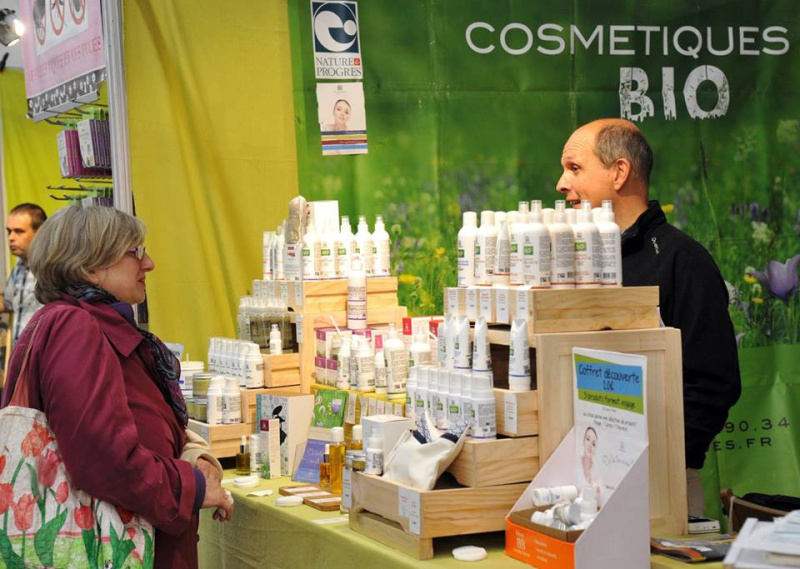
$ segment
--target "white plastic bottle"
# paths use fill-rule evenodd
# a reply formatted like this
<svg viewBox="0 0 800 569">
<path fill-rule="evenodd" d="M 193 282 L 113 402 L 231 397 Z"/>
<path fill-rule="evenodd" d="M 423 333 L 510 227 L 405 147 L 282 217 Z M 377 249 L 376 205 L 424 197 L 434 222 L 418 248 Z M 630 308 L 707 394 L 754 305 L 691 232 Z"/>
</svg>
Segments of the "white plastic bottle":
<svg viewBox="0 0 800 569">
<path fill-rule="evenodd" d="M 517 220 L 509 226 L 510 234 L 510 249 L 509 253 L 510 263 L 509 285 L 520 285 L 524 284 L 524 272 L 523 253 L 524 233 L 528 219 L 529 205 L 527 201 L 520 201 Z"/>
<path fill-rule="evenodd" d="M 455 341 L 454 348 L 454 368 L 462 370 L 467 369 L 471 369 L 472 365 L 471 361 L 472 357 L 472 345 L 470 335 L 470 329 L 468 317 L 464 315 L 459 315 L 456 319 Z"/>
<path fill-rule="evenodd" d="M 486 319 L 482 316 L 478 316 L 475 324 L 473 345 L 472 366 L 473 372 L 487 374 L 491 374 L 492 367 L 490 345 L 488 334 L 488 325 Z"/>
<path fill-rule="evenodd" d="M 575 263 L 574 236 L 571 226 L 567 223 L 565 201 L 557 200 L 552 224 L 548 226 L 550 232 L 551 244 L 551 288 L 558 289 L 575 288 L 574 276 Z"/>
<path fill-rule="evenodd" d="M 319 264 L 320 246 L 317 238 L 315 226 L 313 220 L 310 220 L 303 240 L 302 253 L 302 276 L 303 280 L 319 280 Z"/>
<path fill-rule="evenodd" d="M 375 392 L 375 357 L 368 339 L 363 338 L 360 343 L 356 358 L 357 362 L 358 374 L 357 385 L 360 392 Z"/>
<path fill-rule="evenodd" d="M 475 415 L 471 397 L 472 395 L 472 373 L 469 371 L 463 371 L 461 374 L 461 411 L 463 420 L 469 424 L 474 424 Z M 468 429 L 467 433 L 470 434 L 472 428 L 471 425 Z"/>
<path fill-rule="evenodd" d="M 386 395 L 388 392 L 387 378 L 385 356 L 381 336 L 376 336 L 376 346 L 374 358 L 375 378 L 375 393 L 379 395 Z"/>
<path fill-rule="evenodd" d="M 509 358 L 509 388 L 513 391 L 529 391 L 531 388 L 530 365 L 530 356 L 528 340 L 528 332 L 527 319 L 515 318 L 512 323 L 510 335 Z"/>
<path fill-rule="evenodd" d="M 408 378 L 406 384 L 406 394 L 407 392 L 405 411 L 405 416 L 413 419 L 415 416 L 415 407 L 417 395 L 418 376 L 420 367 L 414 366 L 409 369 Z"/>
<path fill-rule="evenodd" d="M 598 228 L 592 221 L 591 205 L 590 201 L 582 201 L 581 207 L 577 212 L 577 222 L 572 226 L 575 239 L 575 274 L 576 288 L 596 288 L 601 286 L 600 282 L 602 270 L 600 235 Z"/>
<path fill-rule="evenodd" d="M 445 369 L 455 369 L 455 347 L 456 343 L 457 319 L 452 315 L 447 315 L 445 322 Z"/>
<path fill-rule="evenodd" d="M 388 338 L 384 343 L 384 351 L 386 362 L 387 385 L 388 399 L 397 399 L 406 397 L 406 383 L 408 375 L 408 356 L 404 342 L 399 337 L 393 322 L 390 326 L 388 333 Z"/>
<path fill-rule="evenodd" d="M 257 344 L 250 342 L 246 344 L 247 348 L 247 352 L 245 360 L 246 366 L 245 379 L 247 388 L 264 388 L 264 360 Z"/>
<path fill-rule="evenodd" d="M 374 247 L 372 235 L 369 231 L 365 215 L 359 216 L 358 229 L 355 237 L 357 245 L 357 256 L 360 261 L 366 276 L 373 276 L 373 249 Z"/>
<path fill-rule="evenodd" d="M 340 241 L 340 247 L 338 256 L 339 268 L 339 273 L 341 278 L 347 278 L 351 269 L 351 263 L 356 254 L 357 247 L 348 216 L 342 216 L 339 239 Z"/>
<path fill-rule="evenodd" d="M 286 221 L 284 220 L 278 230 L 274 244 L 274 276 L 275 280 L 282 280 L 285 278 L 284 269 L 284 262 L 283 255 L 285 243 L 285 237 Z"/>
<path fill-rule="evenodd" d="M 528 222 L 525 226 L 524 231 L 523 247 L 524 283 L 536 288 L 549 288 L 551 279 L 551 237 L 548 228 L 543 222 L 541 206 L 541 201 L 534 199 L 531 203 L 531 212 L 528 217 Z"/>
<path fill-rule="evenodd" d="M 477 232 L 475 243 L 475 284 L 484 285 L 491 284 L 491 278 L 493 271 L 493 263 L 496 253 L 497 236 L 498 232 L 495 226 L 495 215 L 493 211 L 485 210 L 481 212 L 481 224 Z"/>
<path fill-rule="evenodd" d="M 442 430 L 446 430 L 450 427 L 449 416 L 449 411 L 447 403 L 449 396 L 449 377 L 451 373 L 458 373 L 457 370 L 447 370 L 439 368 L 438 373 L 437 389 L 438 397 L 436 407 L 434 410 L 436 427 Z"/>
<path fill-rule="evenodd" d="M 337 356 L 337 369 L 336 388 L 339 390 L 346 390 L 350 389 L 350 366 L 351 358 L 350 343 L 346 341 L 342 342 L 342 343 Z"/>
<path fill-rule="evenodd" d="M 222 398 L 222 422 L 225 424 L 233 424 L 241 422 L 241 396 L 239 383 L 237 377 L 225 377 L 225 389 Z"/>
<path fill-rule="evenodd" d="M 463 225 L 458 234 L 457 252 L 458 274 L 458 287 L 465 287 L 475 285 L 475 241 L 477 237 L 477 213 L 469 211 L 462 214 Z"/>
<path fill-rule="evenodd" d="M 207 394 L 207 421 L 209 425 L 223 424 L 223 386 L 224 376 L 216 376 L 211 378 Z"/>
<path fill-rule="evenodd" d="M 353 330 L 361 330 L 367 328 L 367 291 L 366 276 L 365 272 L 362 268 L 360 258 L 353 261 L 348 278 L 347 319 L 347 328 Z"/>
<path fill-rule="evenodd" d="M 462 410 L 463 405 L 462 398 L 462 372 L 455 370 L 449 372 L 447 403 L 447 412 L 448 420 L 450 425 L 458 425 L 464 421 Z"/>
<path fill-rule="evenodd" d="M 428 372 L 428 401 L 427 406 L 431 419 L 438 428 L 442 424 L 444 404 L 440 398 L 440 378 L 442 374 L 447 373 L 448 370 L 431 367 Z M 446 383 L 446 375 L 445 380 Z"/>
<path fill-rule="evenodd" d="M 337 277 L 335 259 L 335 236 L 333 228 L 326 224 L 318 236 L 320 249 L 319 258 L 319 275 L 320 279 L 334 279 Z"/>
<path fill-rule="evenodd" d="M 428 341 L 424 332 L 419 332 L 414 338 L 414 340 L 409 349 L 410 357 L 409 366 L 433 365 L 433 355 Z"/>
<path fill-rule="evenodd" d="M 263 252 L 263 267 L 262 274 L 264 280 L 272 280 L 274 276 L 273 256 L 271 252 L 272 250 L 273 240 L 275 237 L 275 231 L 264 231 L 263 234 L 262 244 Z"/>
<path fill-rule="evenodd" d="M 480 439 L 492 439 L 496 438 L 496 422 L 495 401 L 492 383 L 491 379 L 486 376 L 473 376 L 471 399 L 472 405 L 474 411 L 475 421 L 472 428 L 472 437 Z"/>
<path fill-rule="evenodd" d="M 386 230 L 382 215 L 377 215 L 375 221 L 375 226 L 372 234 L 374 255 L 373 264 L 373 275 L 377 277 L 386 277 L 390 276 L 391 261 L 390 260 L 390 236 Z"/>
<path fill-rule="evenodd" d="M 435 365 L 442 367 L 446 367 L 446 327 L 448 326 L 447 322 L 452 320 L 452 315 L 446 315 L 444 321 L 440 323 L 437 329 L 437 355 Z"/>
<path fill-rule="evenodd" d="M 282 338 L 281 333 L 277 324 L 272 324 L 269 337 L 269 351 L 270 355 L 278 355 L 282 354 Z"/>
<path fill-rule="evenodd" d="M 361 336 L 353 335 L 351 339 L 350 350 L 351 358 L 350 356 L 349 366 L 350 390 L 358 390 L 359 379 L 358 374 L 359 370 L 358 365 L 358 355 L 360 346 Z"/>
<path fill-rule="evenodd" d="M 601 252 L 601 262 L 602 268 L 600 281 L 602 286 L 613 287 L 622 286 L 621 238 L 620 227 L 616 224 L 611 200 L 603 200 L 602 209 L 599 215 L 600 220 L 597 224 L 600 236 Z M 593 212 L 598 211 L 597 207 Z"/>
<path fill-rule="evenodd" d="M 368 474 L 380 476 L 383 472 L 383 455 L 382 440 L 379 434 L 375 433 L 369 437 L 366 450 L 366 463 L 365 474 Z"/>
<path fill-rule="evenodd" d="M 506 212 L 499 211 L 495 213 L 495 221 L 497 228 L 497 232 L 496 247 L 491 278 L 492 284 L 509 284 L 510 280 L 510 236 L 509 225 Z"/>
<path fill-rule="evenodd" d="M 422 417 L 428 408 L 429 394 L 429 388 L 430 366 L 423 366 L 419 368 L 417 375 L 417 383 L 414 404 L 415 417 Z"/>
</svg>

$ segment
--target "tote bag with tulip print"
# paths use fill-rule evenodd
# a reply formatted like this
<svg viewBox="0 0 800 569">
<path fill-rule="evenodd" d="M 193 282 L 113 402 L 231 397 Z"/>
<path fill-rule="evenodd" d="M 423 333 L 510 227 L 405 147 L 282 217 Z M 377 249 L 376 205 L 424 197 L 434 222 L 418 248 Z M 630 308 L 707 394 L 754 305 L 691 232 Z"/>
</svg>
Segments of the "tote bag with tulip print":
<svg viewBox="0 0 800 569">
<path fill-rule="evenodd" d="M 152 525 L 132 513 L 99 500 L 73 487 L 60 455 L 57 443 L 44 413 L 28 407 L 26 369 L 33 340 L 32 336 L 28 346 L 9 406 L 0 411 L 0 569 L 12 569 L 34 567 L 113 569 L 130 568 L 152 568 L 154 555 L 154 533 Z"/>
</svg>

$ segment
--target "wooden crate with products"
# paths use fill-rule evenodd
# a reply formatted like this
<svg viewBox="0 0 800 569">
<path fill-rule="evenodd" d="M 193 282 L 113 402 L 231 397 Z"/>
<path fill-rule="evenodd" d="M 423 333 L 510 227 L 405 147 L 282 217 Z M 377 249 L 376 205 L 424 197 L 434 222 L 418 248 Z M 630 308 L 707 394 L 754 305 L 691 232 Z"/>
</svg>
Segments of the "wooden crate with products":
<svg viewBox="0 0 800 569">
<path fill-rule="evenodd" d="M 264 381 L 265 387 L 285 387 L 289 386 L 300 385 L 300 355 L 297 353 L 289 353 L 285 354 L 263 354 L 264 366 Z"/>
<path fill-rule="evenodd" d="M 219 425 L 213 425 L 192 419 L 190 419 L 187 426 L 188 429 L 196 433 L 208 441 L 211 447 L 211 452 L 217 459 L 224 458 L 233 457 L 239 452 L 241 439 L 243 435 L 248 436 L 253 432 L 252 425 L 246 423 L 242 423 Z"/>
<path fill-rule="evenodd" d="M 505 516 L 528 485 L 524 483 L 481 488 L 443 487 L 428 491 L 417 490 L 382 478 L 361 473 L 354 473 L 352 479 L 353 504 L 349 513 L 349 524 L 351 529 L 420 560 L 433 558 L 434 538 L 505 530 Z"/>
</svg>

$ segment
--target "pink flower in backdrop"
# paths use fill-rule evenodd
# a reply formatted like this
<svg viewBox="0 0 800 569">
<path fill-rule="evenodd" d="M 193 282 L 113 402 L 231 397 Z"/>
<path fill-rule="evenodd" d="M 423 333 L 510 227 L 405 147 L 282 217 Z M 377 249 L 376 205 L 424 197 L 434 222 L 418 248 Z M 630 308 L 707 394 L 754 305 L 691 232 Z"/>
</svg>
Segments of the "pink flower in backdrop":
<svg viewBox="0 0 800 569">
<path fill-rule="evenodd" d="M 31 528 L 33 524 L 33 518 L 34 508 L 36 501 L 32 494 L 23 494 L 17 503 L 12 505 L 15 523 L 18 529 L 24 532 Z"/>
</svg>

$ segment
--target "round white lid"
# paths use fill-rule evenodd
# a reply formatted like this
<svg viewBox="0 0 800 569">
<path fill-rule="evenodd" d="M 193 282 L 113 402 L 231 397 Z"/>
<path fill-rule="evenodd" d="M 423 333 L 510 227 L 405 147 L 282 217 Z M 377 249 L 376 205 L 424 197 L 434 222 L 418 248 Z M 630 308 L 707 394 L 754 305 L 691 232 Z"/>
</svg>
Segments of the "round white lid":
<svg viewBox="0 0 800 569">
<path fill-rule="evenodd" d="M 475 546 L 464 546 L 454 549 L 452 552 L 455 559 L 461 561 L 479 561 L 487 558 L 487 553 L 484 548 Z"/>
</svg>

